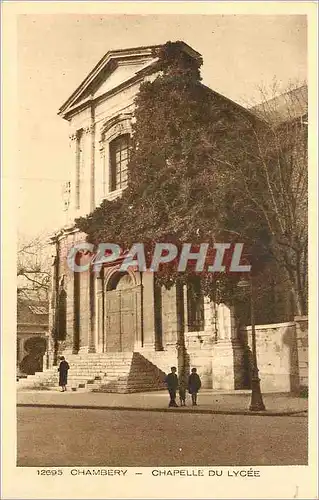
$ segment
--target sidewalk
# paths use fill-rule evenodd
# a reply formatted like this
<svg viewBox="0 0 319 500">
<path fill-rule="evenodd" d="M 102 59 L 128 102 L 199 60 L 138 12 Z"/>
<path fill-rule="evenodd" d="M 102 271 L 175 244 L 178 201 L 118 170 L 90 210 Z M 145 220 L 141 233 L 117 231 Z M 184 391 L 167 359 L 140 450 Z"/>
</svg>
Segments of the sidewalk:
<svg viewBox="0 0 319 500">
<path fill-rule="evenodd" d="M 236 391 L 226 392 L 203 390 L 199 393 L 197 407 L 191 407 L 190 397 L 188 398 L 186 407 L 168 408 L 168 395 L 166 391 L 126 394 L 97 393 L 89 392 L 76 392 L 68 391 L 63 393 L 56 389 L 48 391 L 22 391 L 17 393 L 17 406 L 72 408 L 85 409 L 123 410 L 140 411 L 173 412 L 213 414 L 256 415 L 283 416 L 288 415 L 307 416 L 308 400 L 283 393 L 269 393 L 262 396 L 267 411 L 254 413 L 249 411 L 250 397 L 250 391 Z"/>
</svg>

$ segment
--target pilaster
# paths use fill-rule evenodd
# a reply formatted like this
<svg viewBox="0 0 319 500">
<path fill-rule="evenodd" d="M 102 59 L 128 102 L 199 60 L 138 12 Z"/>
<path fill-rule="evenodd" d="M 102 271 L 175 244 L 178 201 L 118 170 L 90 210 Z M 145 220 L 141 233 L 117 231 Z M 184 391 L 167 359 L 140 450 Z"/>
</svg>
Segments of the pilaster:
<svg viewBox="0 0 319 500">
<path fill-rule="evenodd" d="M 244 366 L 245 355 L 244 348 L 237 335 L 237 331 L 236 327 L 233 307 L 220 303 L 217 308 L 217 341 L 213 346 L 212 368 L 213 378 L 213 389 L 221 389 L 228 390 L 239 389 L 244 386 L 245 370 Z"/>
<path fill-rule="evenodd" d="M 165 349 L 170 348 L 176 348 L 177 338 L 177 322 L 176 299 L 176 287 L 174 286 L 170 289 L 162 288 L 162 306 L 163 328 L 163 343 Z"/>
<path fill-rule="evenodd" d="M 188 301 L 188 298 L 187 293 L 188 295 L 187 287 L 185 284 L 183 287 L 183 292 L 184 310 L 184 330 L 186 334 L 188 331 L 188 309 L 187 305 Z"/>
<path fill-rule="evenodd" d="M 95 132 L 94 113 L 94 109 L 92 109 L 91 124 L 88 128 L 87 131 L 90 137 L 90 211 L 93 211 L 95 207 Z"/>
<path fill-rule="evenodd" d="M 96 285 L 95 289 L 96 303 L 95 326 L 96 340 L 96 351 L 102 353 L 100 352 L 104 352 L 104 319 L 103 315 L 104 311 L 103 302 L 103 291 L 104 281 L 102 275 L 98 275 L 96 279 Z"/>
<path fill-rule="evenodd" d="M 136 331 L 136 335 L 134 343 L 134 351 L 140 351 L 144 345 L 144 332 L 143 315 L 142 306 L 143 308 L 144 292 L 142 287 L 141 278 L 141 273 L 135 273 L 135 277 L 137 285 L 136 286 L 135 305 L 136 311 L 135 309 Z M 143 293 L 143 298 L 141 297 Z"/>
<path fill-rule="evenodd" d="M 92 271 L 90 271 L 89 297 L 89 304 L 90 308 L 89 315 L 90 313 L 89 324 L 89 338 L 88 345 L 90 353 L 96 353 L 96 280 L 96 274 Z"/>
<path fill-rule="evenodd" d="M 69 212 L 71 218 L 75 215 L 77 208 L 78 210 L 77 203 L 77 197 L 76 188 L 78 180 L 77 177 L 78 176 L 77 169 L 77 133 L 75 132 L 69 135 L 69 142 L 71 162 L 72 167 L 71 172 L 71 179 L 72 179 L 70 188 L 70 192 L 71 206 Z"/>
<path fill-rule="evenodd" d="M 80 186 L 81 184 L 81 203 L 80 208 L 82 214 L 90 213 L 92 205 L 92 136 L 94 133 L 94 126 L 90 125 L 90 126 L 83 128 L 83 161 L 81 167 Z"/>
<path fill-rule="evenodd" d="M 79 352 L 89 352 L 89 344 L 90 320 L 90 271 L 88 270 L 83 272 L 77 273 L 79 276 L 80 291 L 79 316 L 80 347 Z"/>
<path fill-rule="evenodd" d="M 143 272 L 142 276 L 143 298 L 142 304 L 143 312 L 143 347 L 148 349 L 155 350 L 155 319 L 154 286 L 154 272 Z M 140 310 L 137 304 L 137 312 Z"/>
</svg>

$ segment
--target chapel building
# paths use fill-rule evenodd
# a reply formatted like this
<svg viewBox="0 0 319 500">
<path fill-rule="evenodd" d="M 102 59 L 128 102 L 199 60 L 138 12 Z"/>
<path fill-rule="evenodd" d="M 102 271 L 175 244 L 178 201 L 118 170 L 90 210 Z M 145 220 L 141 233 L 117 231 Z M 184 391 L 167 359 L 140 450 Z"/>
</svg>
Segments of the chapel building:
<svg viewBox="0 0 319 500">
<path fill-rule="evenodd" d="M 68 223 L 51 238 L 54 250 L 53 277 L 50 306 L 50 341 L 48 369 L 55 365 L 59 354 L 65 355 L 71 365 L 70 382 L 72 386 L 104 391 L 128 392 L 163 388 L 163 376 L 174 365 L 187 362 L 188 366 L 197 368 L 204 388 L 231 390 L 249 388 L 249 350 L 246 337 L 242 335 L 232 308 L 222 303 L 217 305 L 202 295 L 196 281 L 188 286 L 166 289 L 156 284 L 153 273 L 135 271 L 119 272 L 119 265 L 103 267 L 98 275 L 89 271 L 77 273 L 71 270 L 67 261 L 67 255 L 74 244 L 85 241 L 86 236 L 75 228 L 73 219 L 89 214 L 105 199 L 112 200 L 121 195 L 127 186 L 130 140 L 134 115 L 134 100 L 142 82 L 154 80 L 158 73 L 156 51 L 159 45 L 108 51 L 59 110 L 60 117 L 70 123 L 70 173 Z M 216 98 L 234 112 L 250 113 L 242 107 L 212 90 Z M 202 56 L 183 41 L 179 49 L 195 60 Z M 288 387 L 289 371 L 288 367 L 281 386 Z M 268 385 L 269 390 L 277 384 L 272 376 Z"/>
</svg>

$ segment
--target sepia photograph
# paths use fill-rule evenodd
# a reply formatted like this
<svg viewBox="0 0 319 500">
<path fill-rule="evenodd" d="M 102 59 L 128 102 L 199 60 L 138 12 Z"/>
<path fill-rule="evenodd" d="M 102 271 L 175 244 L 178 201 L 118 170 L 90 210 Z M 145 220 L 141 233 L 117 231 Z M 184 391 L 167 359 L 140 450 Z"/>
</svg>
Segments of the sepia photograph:
<svg viewBox="0 0 319 500">
<path fill-rule="evenodd" d="M 106 481 L 125 481 L 132 469 L 152 479 L 155 499 L 161 492 L 154 483 L 164 478 L 181 479 L 225 476 L 257 481 L 265 466 L 309 466 L 308 400 L 310 331 L 317 335 L 309 316 L 309 214 L 308 15 L 295 13 L 172 13 L 84 12 L 79 4 L 72 12 L 27 12 L 16 15 L 16 201 L 16 260 L 15 361 L 12 367 L 16 396 L 16 467 L 57 482 L 68 473 L 69 477 L 106 476 Z M 291 497 L 298 498 L 298 484 L 291 489 Z"/>
</svg>

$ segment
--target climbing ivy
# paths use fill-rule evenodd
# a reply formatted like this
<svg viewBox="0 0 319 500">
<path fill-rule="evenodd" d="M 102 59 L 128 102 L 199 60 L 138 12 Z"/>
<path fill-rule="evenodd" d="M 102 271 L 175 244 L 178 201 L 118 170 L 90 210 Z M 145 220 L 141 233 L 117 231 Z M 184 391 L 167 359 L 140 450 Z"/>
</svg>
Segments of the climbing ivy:
<svg viewBox="0 0 319 500">
<path fill-rule="evenodd" d="M 129 184 L 122 196 L 112 201 L 105 200 L 89 216 L 75 220 L 77 227 L 88 235 L 88 240 L 97 245 L 101 242 L 117 243 L 124 249 L 129 249 L 133 243 L 145 243 L 148 265 L 156 242 L 173 242 L 180 248 L 183 242 L 191 243 L 195 246 L 202 243 L 226 242 L 230 243 L 243 242 L 251 258 L 256 241 L 261 241 L 261 218 L 257 212 L 240 203 L 241 180 L 234 176 L 233 164 L 246 159 L 242 155 L 236 156 L 236 140 L 244 135 L 248 137 L 254 124 L 250 116 L 241 108 L 215 93 L 201 83 L 200 70 L 202 59 L 191 57 L 182 50 L 180 42 L 168 42 L 153 54 L 158 57 L 157 76 L 153 81 L 143 83 L 135 100 L 135 117 L 129 166 Z M 216 285 L 224 300 L 230 300 L 239 277 L 225 273 L 214 274 L 205 272 L 200 273 L 204 294 L 216 299 Z M 168 288 L 179 282 L 186 283 L 195 272 L 194 266 L 189 266 L 186 272 L 179 274 L 175 261 L 161 267 L 157 273 L 157 281 Z M 227 268 L 231 257 L 229 252 L 225 259 Z"/>
</svg>

